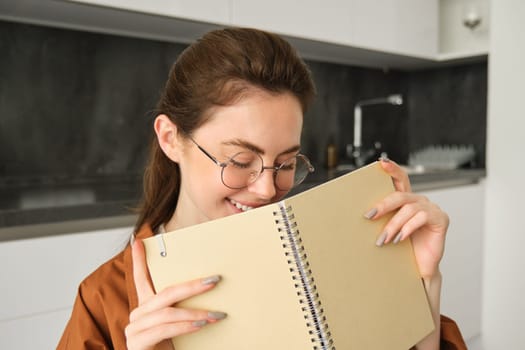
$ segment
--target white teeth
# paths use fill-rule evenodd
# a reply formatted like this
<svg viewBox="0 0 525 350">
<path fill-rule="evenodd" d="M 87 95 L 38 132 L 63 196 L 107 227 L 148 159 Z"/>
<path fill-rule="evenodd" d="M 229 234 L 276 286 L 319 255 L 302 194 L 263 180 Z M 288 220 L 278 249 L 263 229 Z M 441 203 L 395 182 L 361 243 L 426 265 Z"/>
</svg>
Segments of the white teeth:
<svg viewBox="0 0 525 350">
<path fill-rule="evenodd" d="M 230 202 L 234 205 L 239 209 L 243 211 L 246 211 L 252 209 L 254 208 L 249 206 L 243 205 L 241 204 L 231 199 L 230 198 Z"/>
</svg>

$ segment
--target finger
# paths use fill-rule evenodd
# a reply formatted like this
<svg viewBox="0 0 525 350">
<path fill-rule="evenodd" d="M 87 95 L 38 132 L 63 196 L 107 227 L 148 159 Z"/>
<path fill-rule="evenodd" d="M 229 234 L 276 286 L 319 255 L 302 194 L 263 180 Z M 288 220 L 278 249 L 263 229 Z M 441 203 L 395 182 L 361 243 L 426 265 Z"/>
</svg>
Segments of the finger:
<svg viewBox="0 0 525 350">
<path fill-rule="evenodd" d="M 169 323 L 158 324 L 155 326 L 144 330 L 138 333 L 133 333 L 126 328 L 125 332 L 128 343 L 133 343 L 135 348 L 150 348 L 168 339 L 197 331 L 208 324 L 206 320 L 200 320 L 196 321 L 188 321 Z"/>
<path fill-rule="evenodd" d="M 210 322 L 216 321 L 225 318 L 227 314 L 220 312 L 211 312 L 203 310 L 197 310 L 172 307 L 165 307 L 165 308 L 153 311 L 153 312 L 146 314 L 139 318 L 135 319 L 130 317 L 131 322 L 128 327 L 128 331 L 131 333 L 138 333 L 141 331 L 154 327 L 159 324 L 191 321 L 206 320 Z"/>
<path fill-rule="evenodd" d="M 428 221 L 429 213 L 417 204 L 409 204 L 398 211 L 387 224 L 384 230 L 387 234 L 384 243 L 388 243 L 392 241 L 396 243 L 405 239 L 409 236 L 416 230 L 425 225 Z"/>
<path fill-rule="evenodd" d="M 411 204 L 406 204 L 397 211 L 386 224 L 383 231 L 386 233 L 383 243 L 388 243 L 396 237 L 405 223 L 409 221 L 420 209 L 419 205 L 416 203 L 409 203 Z"/>
<path fill-rule="evenodd" d="M 420 228 L 426 225 L 429 217 L 428 212 L 424 211 L 419 211 L 409 220 L 405 223 L 401 229 L 399 234 L 399 238 L 397 239 L 396 243 L 404 240 L 410 236 Z"/>
<path fill-rule="evenodd" d="M 420 201 L 424 202 L 428 202 L 428 198 L 427 200 L 426 197 L 410 192 L 400 192 L 396 191 L 388 195 L 374 205 L 374 207 L 364 214 L 365 218 L 372 219 L 376 219 L 381 217 L 385 215 L 398 209 L 404 205 L 411 203 Z"/>
<path fill-rule="evenodd" d="M 383 157 L 379 160 L 382 167 L 392 178 L 394 186 L 397 191 L 406 192 L 411 192 L 411 187 L 408 175 L 398 164 L 391 160 Z"/>
<path fill-rule="evenodd" d="M 172 306 L 176 303 L 196 295 L 201 294 L 215 287 L 215 286 L 220 280 L 219 274 L 205 278 L 198 279 L 168 287 L 163 290 L 133 311 L 130 316 L 137 318 L 143 315 L 163 308 Z"/>
<path fill-rule="evenodd" d="M 136 290 L 138 298 L 138 304 L 140 305 L 144 303 L 148 300 L 155 295 L 154 291 L 149 279 L 149 273 L 147 268 L 145 251 L 143 243 L 140 239 L 136 239 L 132 246 L 132 256 L 133 274 L 135 285 Z"/>
<path fill-rule="evenodd" d="M 398 211 L 389 221 L 385 227 L 385 230 L 396 232 L 394 231 L 406 230 L 415 231 L 415 229 L 411 229 L 410 225 L 406 226 L 410 218 L 411 218 L 419 212 L 424 212 L 420 215 L 424 220 L 424 224 L 428 226 L 432 231 L 438 232 L 442 231 L 445 232 L 448 227 L 449 220 L 447 214 L 441 210 L 441 208 L 424 196 L 410 193 L 400 193 L 389 198 L 388 197 L 384 208 L 379 205 L 381 213 L 378 213 L 376 217 L 388 213 L 388 209 L 395 210 L 396 206 L 400 205 L 400 209 Z"/>
</svg>

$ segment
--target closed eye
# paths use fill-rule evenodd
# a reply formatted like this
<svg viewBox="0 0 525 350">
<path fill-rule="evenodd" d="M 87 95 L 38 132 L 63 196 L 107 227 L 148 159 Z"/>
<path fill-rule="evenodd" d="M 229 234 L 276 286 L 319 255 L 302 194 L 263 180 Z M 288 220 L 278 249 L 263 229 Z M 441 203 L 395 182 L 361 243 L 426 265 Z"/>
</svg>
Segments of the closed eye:
<svg viewBox="0 0 525 350">
<path fill-rule="evenodd" d="M 284 163 L 280 165 L 279 164 L 279 169 L 282 170 L 287 171 L 294 170 L 295 168 L 295 164 L 293 163 Z"/>
<path fill-rule="evenodd" d="M 240 162 L 234 159 L 231 159 L 230 162 L 231 165 L 235 167 L 244 169 L 246 168 L 250 168 L 252 163 L 253 162 L 248 162 L 246 163 Z"/>
</svg>

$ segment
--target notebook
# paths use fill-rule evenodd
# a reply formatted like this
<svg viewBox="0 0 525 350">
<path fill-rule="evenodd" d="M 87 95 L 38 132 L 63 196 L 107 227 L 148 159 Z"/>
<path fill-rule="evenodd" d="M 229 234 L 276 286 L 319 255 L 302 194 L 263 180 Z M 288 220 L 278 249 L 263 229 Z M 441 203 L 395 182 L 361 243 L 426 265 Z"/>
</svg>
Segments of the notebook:
<svg viewBox="0 0 525 350">
<path fill-rule="evenodd" d="M 305 349 L 374 350 L 407 350 L 435 328 L 422 282 L 419 276 L 410 240 L 378 247 L 374 244 L 389 217 L 371 221 L 362 216 L 379 200 L 394 191 L 392 181 L 377 162 L 278 202 L 238 214 L 144 239 L 147 261 L 155 291 L 177 283 L 218 274 L 223 278 L 213 290 L 179 303 L 183 307 L 226 312 L 229 317 L 216 323 L 207 325 L 197 332 L 173 338 L 172 343 L 177 350 Z"/>
</svg>

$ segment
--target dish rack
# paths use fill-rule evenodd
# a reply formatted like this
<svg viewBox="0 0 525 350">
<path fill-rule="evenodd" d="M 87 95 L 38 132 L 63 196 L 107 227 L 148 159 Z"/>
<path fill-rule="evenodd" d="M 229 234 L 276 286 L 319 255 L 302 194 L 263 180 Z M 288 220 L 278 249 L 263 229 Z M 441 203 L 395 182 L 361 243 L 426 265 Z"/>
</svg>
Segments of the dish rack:
<svg viewBox="0 0 525 350">
<path fill-rule="evenodd" d="M 457 169 L 466 164 L 473 162 L 475 157 L 475 150 L 473 145 L 432 145 L 416 151 L 409 154 L 408 165 L 412 167 L 423 167 L 427 169 L 446 170 Z"/>
</svg>

